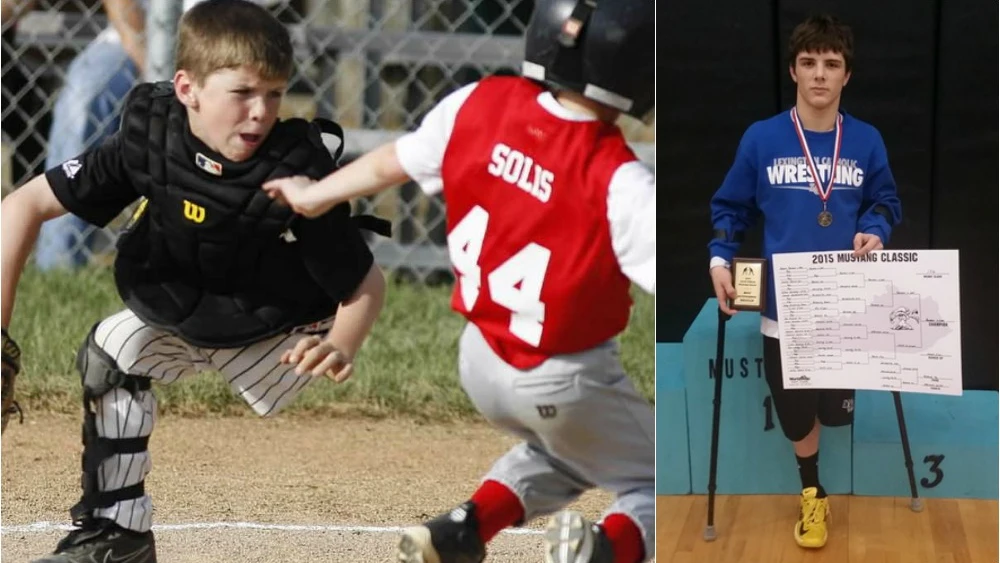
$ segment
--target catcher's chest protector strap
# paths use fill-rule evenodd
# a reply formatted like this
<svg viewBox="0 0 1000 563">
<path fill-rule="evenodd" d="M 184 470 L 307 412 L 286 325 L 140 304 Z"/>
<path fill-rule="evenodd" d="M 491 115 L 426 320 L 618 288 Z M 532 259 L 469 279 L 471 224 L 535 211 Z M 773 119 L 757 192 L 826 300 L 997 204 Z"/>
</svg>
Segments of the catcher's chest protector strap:
<svg viewBox="0 0 1000 563">
<path fill-rule="evenodd" d="M 370 231 L 385 237 L 391 237 L 391 222 L 375 216 L 367 215 L 358 215 L 350 217 L 357 227 L 357 228 Z"/>
<path fill-rule="evenodd" d="M 117 369 L 115 360 L 98 346 L 94 338 L 97 327 L 96 323 L 77 354 L 77 368 L 80 373 L 83 386 L 84 421 L 82 431 L 83 454 L 81 483 L 83 491 L 81 500 L 71 509 L 71 516 L 74 522 L 79 523 L 91 518 L 94 509 L 110 507 L 119 501 L 145 496 L 144 481 L 112 491 L 100 491 L 98 475 L 102 462 L 116 454 L 135 454 L 147 451 L 149 437 L 114 439 L 105 438 L 98 435 L 96 424 L 96 413 L 93 406 L 94 401 L 116 388 L 126 389 L 134 397 L 140 391 L 148 391 L 151 387 L 151 379 L 127 374 Z"/>
</svg>

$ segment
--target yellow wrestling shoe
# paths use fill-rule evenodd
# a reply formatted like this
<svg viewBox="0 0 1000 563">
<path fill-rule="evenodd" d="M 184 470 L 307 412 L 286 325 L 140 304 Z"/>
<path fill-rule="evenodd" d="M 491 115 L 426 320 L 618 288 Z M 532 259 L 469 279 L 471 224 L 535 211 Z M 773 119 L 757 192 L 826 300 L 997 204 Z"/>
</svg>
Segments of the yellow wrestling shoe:
<svg viewBox="0 0 1000 563">
<path fill-rule="evenodd" d="M 795 527 L 794 533 L 797 544 L 805 548 L 820 548 L 824 546 L 828 537 L 826 521 L 830 513 L 828 498 L 816 498 L 818 491 L 816 487 L 810 487 L 803 490 L 801 500 L 800 518 Z"/>
</svg>

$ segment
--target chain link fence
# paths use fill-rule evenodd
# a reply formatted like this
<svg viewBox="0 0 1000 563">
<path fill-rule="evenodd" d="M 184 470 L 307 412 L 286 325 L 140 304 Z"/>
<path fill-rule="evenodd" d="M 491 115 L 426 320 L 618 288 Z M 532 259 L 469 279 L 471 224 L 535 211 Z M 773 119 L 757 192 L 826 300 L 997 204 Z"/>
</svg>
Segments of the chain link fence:
<svg viewBox="0 0 1000 563">
<path fill-rule="evenodd" d="M 429 109 L 449 92 L 489 74 L 518 74 L 523 53 L 522 37 L 533 9 L 533 0 L 253 0 L 264 4 L 289 28 L 295 49 L 296 68 L 282 111 L 282 117 L 328 117 L 340 123 L 346 131 L 345 162 L 416 127 Z M 177 19 L 193 0 L 77 0 L 4 0 L 2 52 L 3 184 L 4 193 L 99 141 L 116 130 L 121 100 L 136 80 L 170 79 Z M 373 212 L 394 221 L 392 240 L 376 237 L 370 240 L 377 262 L 387 270 L 421 280 L 450 279 L 446 249 L 443 204 L 439 198 L 428 198 L 412 183 L 356 204 L 356 212 Z M 105 229 L 100 230 L 67 216 L 45 225 L 37 252 L 39 266 L 111 262 L 116 234 L 129 210 Z M 647 126 L 626 117 L 620 122 L 641 158 L 652 166 L 655 125 Z"/>
</svg>

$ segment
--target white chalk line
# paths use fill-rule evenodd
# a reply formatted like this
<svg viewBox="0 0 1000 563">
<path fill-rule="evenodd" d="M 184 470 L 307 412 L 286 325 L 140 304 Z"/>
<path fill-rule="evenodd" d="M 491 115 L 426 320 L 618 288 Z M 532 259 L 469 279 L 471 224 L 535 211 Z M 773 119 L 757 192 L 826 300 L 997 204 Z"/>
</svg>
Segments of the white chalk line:
<svg viewBox="0 0 1000 563">
<path fill-rule="evenodd" d="M 177 524 L 156 524 L 152 526 L 153 531 L 174 531 L 197 530 L 226 529 L 244 529 L 270 531 L 316 532 L 367 533 L 401 533 L 406 527 L 356 526 L 344 525 L 294 525 L 270 524 L 247 522 L 196 522 Z M 41 521 L 30 524 L 20 525 L 0 526 L 0 534 L 23 534 L 46 533 L 54 531 L 69 531 L 75 529 L 72 525 L 54 523 L 46 521 Z M 540 535 L 543 531 L 524 529 L 506 529 L 501 533 L 517 535 Z"/>
</svg>

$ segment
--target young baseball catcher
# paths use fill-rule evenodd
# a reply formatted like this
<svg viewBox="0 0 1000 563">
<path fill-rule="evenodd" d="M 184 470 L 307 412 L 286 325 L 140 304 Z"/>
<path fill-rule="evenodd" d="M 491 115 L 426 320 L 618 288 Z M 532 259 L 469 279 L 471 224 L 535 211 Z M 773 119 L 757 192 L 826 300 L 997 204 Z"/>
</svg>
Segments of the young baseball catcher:
<svg viewBox="0 0 1000 563">
<path fill-rule="evenodd" d="M 460 338 L 459 372 L 464 389 L 486 419 L 524 440 L 498 460 L 469 500 L 449 512 L 405 532 L 399 546 L 399 560 L 408 563 L 466 563 L 483 561 L 487 543 L 504 528 L 554 513 L 547 530 L 547 561 L 563 563 L 635 563 L 654 556 L 654 412 L 623 371 L 615 338 L 627 325 L 631 310 L 630 284 L 655 292 L 655 191 L 653 174 L 638 160 L 615 123 L 622 113 L 643 118 L 654 108 L 654 3 L 647 0 L 598 1 L 546 0 L 538 2 L 527 30 L 523 77 L 489 77 L 451 93 L 430 112 L 416 131 L 367 154 L 317 183 L 300 176 L 266 182 L 264 189 L 305 216 L 320 216 L 333 206 L 414 179 L 427 194 L 443 194 L 446 204 L 448 249 L 457 280 L 451 305 L 469 320 Z M 593 486 L 612 491 L 617 497 L 596 526 L 563 508 Z M 312 343 L 302 342 L 288 360 L 295 363 Z"/>
<path fill-rule="evenodd" d="M 84 401 L 82 499 L 69 511 L 76 527 L 43 562 L 113 561 L 156 562 L 151 500 L 143 486 L 152 464 L 147 445 L 158 414 L 150 382 L 166 384 L 209 370 L 217 370 L 260 416 L 274 415 L 317 376 L 326 375 L 343 382 L 350 374 L 353 360 L 383 304 L 384 279 L 358 227 L 381 229 L 377 219 L 351 217 L 346 204 L 317 219 L 303 219 L 270 199 L 259 188 L 268 179 L 300 174 L 318 179 L 335 170 L 343 139 L 338 125 L 328 121 L 278 120 L 278 110 L 293 67 L 291 42 L 286 28 L 263 8 L 245 0 L 209 0 L 190 9 L 181 20 L 174 81 L 137 85 L 126 99 L 120 131 L 106 142 L 31 180 L 2 202 L 2 299 L 4 401 L 9 400 L 8 377 L 18 371 L 18 349 L 7 333 L 18 279 L 43 221 L 71 212 L 101 227 L 141 197 L 141 205 L 119 240 L 114 272 L 117 288 L 126 308 L 94 325 L 77 356 Z M 304 340 L 310 344 L 309 357 L 294 367 L 280 361 L 285 350 Z"/>
</svg>

